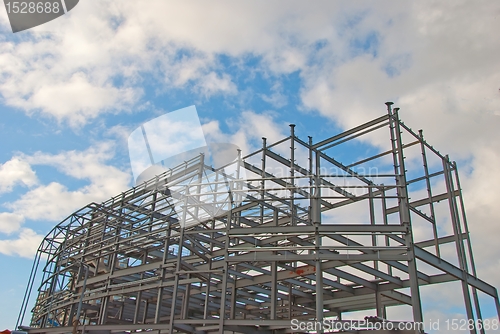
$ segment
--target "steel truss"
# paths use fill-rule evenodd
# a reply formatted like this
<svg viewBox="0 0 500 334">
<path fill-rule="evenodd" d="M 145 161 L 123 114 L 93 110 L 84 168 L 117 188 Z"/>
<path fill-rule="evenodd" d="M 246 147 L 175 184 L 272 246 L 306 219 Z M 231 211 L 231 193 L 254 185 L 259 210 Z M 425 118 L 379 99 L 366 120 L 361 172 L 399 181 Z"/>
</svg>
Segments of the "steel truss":
<svg viewBox="0 0 500 334">
<path fill-rule="evenodd" d="M 421 130 L 417 134 L 399 120 L 398 109 L 387 103 L 388 114 L 314 144 L 310 136 L 306 142 L 296 136 L 292 124 L 290 136 L 270 145 L 264 137 L 262 148 L 240 159 L 248 181 L 242 189 L 234 180 L 224 181 L 240 199 L 225 206 L 219 195 L 227 193 L 219 178 L 203 179 L 211 169 L 201 156 L 101 204 L 91 203 L 56 226 L 45 238 L 39 248 L 18 323 L 22 322 L 39 263 L 43 273 L 32 315 L 29 333 L 53 333 L 79 331 L 111 333 L 150 330 L 160 333 L 255 333 L 291 333 L 291 319 L 322 321 L 326 319 L 347 320 L 347 312 L 366 310 L 367 314 L 387 319 L 390 306 L 406 305 L 415 322 L 423 321 L 421 290 L 426 286 L 455 281 L 461 286 L 466 314 L 469 319 L 482 319 L 478 291 L 493 298 L 500 314 L 497 289 L 477 278 L 456 164 L 425 142 Z M 219 211 L 208 214 L 199 198 L 202 192 L 220 202 Z M 381 150 L 370 152 L 358 148 L 361 141 L 374 141 Z M 177 184 L 185 187 L 185 193 L 172 195 Z M 191 219 L 191 223 L 182 228 L 181 219 Z"/>
</svg>

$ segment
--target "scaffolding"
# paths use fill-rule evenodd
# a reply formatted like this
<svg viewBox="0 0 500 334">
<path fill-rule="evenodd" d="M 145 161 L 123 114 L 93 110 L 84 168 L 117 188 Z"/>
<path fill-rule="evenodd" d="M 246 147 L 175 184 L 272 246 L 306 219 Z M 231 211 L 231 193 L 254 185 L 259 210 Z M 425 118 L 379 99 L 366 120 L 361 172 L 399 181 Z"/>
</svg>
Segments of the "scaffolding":
<svg viewBox="0 0 500 334">
<path fill-rule="evenodd" d="M 425 286 L 453 282 L 460 284 L 467 319 L 482 320 L 479 293 L 492 297 L 500 316 L 500 307 L 496 288 L 477 278 L 457 166 L 425 141 L 421 130 L 416 133 L 399 119 L 398 110 L 388 101 L 385 115 L 317 143 L 296 137 L 294 125 L 290 125 L 290 136 L 270 145 L 264 137 L 260 149 L 239 159 L 239 167 L 245 171 L 244 185 L 238 175 L 224 175 L 205 164 L 203 154 L 100 204 L 90 203 L 53 228 L 39 247 L 18 321 L 22 324 L 37 271 L 43 272 L 28 333 L 63 333 L 81 331 L 92 333 L 119 333 L 152 330 L 157 333 L 281 333 L 301 332 L 291 328 L 291 320 L 322 322 L 326 319 L 347 322 L 349 312 L 364 311 L 378 321 L 389 321 L 391 307 L 405 305 L 414 322 L 424 322 L 421 291 Z M 484 329 L 472 329 L 470 333 L 484 333 Z M 208 197 L 212 202 L 207 209 Z"/>
</svg>

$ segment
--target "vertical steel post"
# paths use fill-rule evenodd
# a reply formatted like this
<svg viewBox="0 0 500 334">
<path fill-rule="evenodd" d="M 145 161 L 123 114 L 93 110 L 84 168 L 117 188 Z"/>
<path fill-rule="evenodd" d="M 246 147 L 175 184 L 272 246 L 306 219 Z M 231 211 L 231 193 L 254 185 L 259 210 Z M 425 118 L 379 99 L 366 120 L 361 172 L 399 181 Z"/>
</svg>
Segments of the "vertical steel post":
<svg viewBox="0 0 500 334">
<path fill-rule="evenodd" d="M 376 225 L 375 214 L 374 202 L 372 185 L 370 184 L 369 183 L 368 188 L 369 206 L 370 220 L 370 224 L 372 225 Z M 372 232 L 371 238 L 372 244 L 372 246 L 377 246 L 377 236 L 375 232 Z M 374 268 L 378 270 L 378 261 L 373 261 Z M 377 279 L 377 276 L 375 274 L 374 279 Z"/>
<path fill-rule="evenodd" d="M 314 189 L 310 189 L 313 191 L 313 195 L 311 197 L 311 214 L 312 218 L 311 220 L 313 224 L 320 223 L 321 221 L 321 167 L 320 169 L 321 159 L 320 153 L 315 149 L 315 162 Z"/>
<path fill-rule="evenodd" d="M 158 288 L 157 293 L 157 301 L 155 311 L 155 316 L 154 323 L 157 324 L 160 322 L 161 308 L 162 301 L 163 297 L 163 288 L 161 285 L 163 282 L 165 271 L 163 268 L 161 271 L 162 272 L 161 276 L 160 285 Z"/>
<path fill-rule="evenodd" d="M 144 306 L 144 311 L 142 319 L 142 323 L 145 324 L 146 324 L 148 312 L 149 304 L 148 300 L 144 300 L 145 305 Z"/>
<path fill-rule="evenodd" d="M 137 291 L 136 300 L 135 306 L 133 323 L 136 324 L 137 324 L 139 320 L 140 306 L 141 308 L 142 298 L 142 290 Z M 140 280 L 141 278 L 141 281 L 144 277 L 144 272 L 141 272 Z M 143 254 L 143 259 L 146 255 L 147 254 Z"/>
<path fill-rule="evenodd" d="M 211 277 L 211 273 L 208 273 L 208 277 L 207 282 L 205 298 L 204 305 L 204 310 L 203 319 L 207 319 L 208 315 L 208 310 L 210 299 L 210 291 Z M 208 267 L 211 268 L 211 265 Z M 211 258 L 210 261 L 211 263 Z"/>
<path fill-rule="evenodd" d="M 203 153 L 200 153 L 200 164 L 198 174 L 198 184 L 196 187 L 196 194 L 197 194 L 196 198 L 198 202 L 200 201 L 202 185 L 203 176 L 204 168 L 204 157 L 205 157 Z M 195 206 L 194 211 L 194 216 L 197 221 L 199 218 L 199 206 Z M 216 204 L 219 200 L 217 197 Z M 187 207 L 184 209 L 187 210 Z"/>
<path fill-rule="evenodd" d="M 386 196 L 386 192 L 384 184 L 381 184 L 381 189 L 382 207 L 383 221 L 384 225 L 388 225 L 387 201 Z M 390 246 L 390 239 L 388 235 L 386 233 L 385 238 L 385 246 L 388 247 Z M 392 267 L 388 262 L 387 264 L 387 274 L 391 275 L 392 277 Z"/>
<path fill-rule="evenodd" d="M 377 284 L 377 289 L 375 293 L 376 313 L 378 317 L 386 319 L 386 311 L 385 307 L 382 302 L 382 295 L 380 291 L 379 290 L 379 284 Z"/>
<path fill-rule="evenodd" d="M 323 323 L 323 310 L 324 306 L 323 293 L 323 276 L 320 255 L 322 243 L 321 237 L 319 233 L 319 227 L 321 224 L 321 197 L 320 174 L 321 173 L 320 166 L 320 155 L 317 150 L 315 156 L 316 157 L 315 170 L 315 183 L 314 196 L 312 196 L 312 201 L 311 208 L 313 212 L 313 217 L 312 221 L 315 227 L 315 249 L 316 259 L 315 263 L 316 275 L 316 321 Z M 323 333 L 322 327 L 319 333 Z"/>
<path fill-rule="evenodd" d="M 465 207 L 463 199 L 462 190 L 459 177 L 458 169 L 455 161 L 453 164 L 457 186 L 457 190 L 459 194 L 459 198 L 460 210 L 465 231 L 466 236 L 468 253 L 470 261 L 471 269 L 473 275 L 477 277 L 477 275 L 470 236 L 467 219 L 465 213 Z M 482 321 L 483 319 L 478 296 L 477 289 L 474 287 L 472 287 L 472 291 L 475 308 L 478 319 Z M 497 309 L 498 317 L 500 318 L 500 306 L 497 302 Z M 480 334 L 485 334 L 484 325 L 480 329 Z"/>
<path fill-rule="evenodd" d="M 265 193 L 266 163 L 266 153 L 267 139 L 264 137 L 262 137 L 262 148 L 261 169 L 261 191 L 260 196 L 261 194 L 260 213 L 260 223 L 263 224 L 264 222 L 264 205 Z"/>
<path fill-rule="evenodd" d="M 162 285 L 165 279 L 166 271 L 166 267 L 161 268 L 160 280 L 160 284 L 158 288 L 157 295 L 157 301 L 155 315 L 155 319 L 154 323 L 156 324 L 160 322 L 162 304 L 163 300 L 164 289 Z M 162 259 L 162 266 L 165 264 L 168 258 L 170 243 L 171 232 L 171 228 L 172 222 L 168 220 L 167 226 L 167 230 L 165 233 L 165 238 Z"/>
<path fill-rule="evenodd" d="M 174 275 L 174 284 L 172 296 L 172 302 L 171 307 L 169 329 L 169 333 L 173 333 L 174 324 L 175 318 L 175 312 L 177 301 L 178 290 L 180 270 L 181 269 L 182 255 L 184 240 L 184 227 L 186 223 L 188 206 L 189 189 L 187 185 L 184 201 L 184 206 L 180 223 L 180 230 L 178 247 L 178 251 L 176 263 L 176 267 Z"/>
<path fill-rule="evenodd" d="M 316 253 L 317 257 L 315 262 L 316 276 L 316 321 L 323 323 L 323 310 L 324 306 L 323 295 L 324 291 L 323 290 L 323 275 L 322 270 L 321 261 L 319 257 L 321 244 L 321 238 L 319 234 L 318 227 L 321 223 L 318 223 L 315 230 L 316 230 L 315 240 L 316 248 Z M 323 333 L 322 328 L 318 333 Z"/>
<path fill-rule="evenodd" d="M 309 221 L 312 225 L 313 222 L 312 211 L 313 196 L 315 179 L 315 174 L 313 170 L 314 163 L 313 160 L 313 151 L 312 147 L 313 143 L 312 138 L 311 136 L 308 136 L 308 160 L 309 166 L 308 170 L 309 186 L 308 190 L 309 208 L 308 212 L 309 216 Z"/>
<path fill-rule="evenodd" d="M 237 290 L 237 285 L 236 287 L 237 281 L 237 276 L 235 275 L 233 275 L 233 282 L 231 286 L 231 297 L 230 314 L 230 318 L 231 320 L 235 319 L 236 315 L 236 310 Z M 237 266 L 235 266 L 235 270 L 237 271 L 238 270 Z"/>
<path fill-rule="evenodd" d="M 270 296 L 271 302 L 270 319 L 275 321 L 277 313 L 276 307 L 277 309 L 277 273 L 278 269 L 277 265 L 277 261 L 272 261 L 271 264 L 271 291 Z M 273 209 L 273 226 L 278 226 L 278 213 L 277 209 Z M 277 246 L 279 242 L 277 242 L 273 245 Z M 278 253 L 274 251 L 273 255 Z"/>
<path fill-rule="evenodd" d="M 271 290 L 270 297 L 271 301 L 270 312 L 270 319 L 275 321 L 277 313 L 276 311 L 277 305 L 277 263 L 276 261 L 272 261 L 271 266 Z M 274 255 L 277 252 L 273 252 Z"/>
<path fill-rule="evenodd" d="M 80 296 L 80 300 L 79 301 L 76 315 L 77 315 L 75 320 L 73 321 L 79 322 L 82 306 L 84 296 L 86 288 L 87 281 L 89 270 L 88 265 L 82 262 L 81 264 L 85 269 L 85 274 L 83 283 L 82 287 L 82 291 Z"/>
<path fill-rule="evenodd" d="M 290 201 L 291 223 L 292 227 L 296 224 L 295 217 L 295 206 L 294 202 L 295 192 L 295 166 L 294 168 L 295 160 L 295 134 L 294 130 L 295 128 L 295 124 L 290 124 L 290 138 L 291 142 L 290 151 L 290 182 L 291 186 L 290 193 Z"/>
<path fill-rule="evenodd" d="M 410 216 L 409 201 L 407 187 L 402 138 L 401 139 L 400 121 L 398 115 L 398 108 L 392 109 L 392 102 L 386 102 L 387 110 L 389 115 L 390 129 L 394 167 L 396 178 L 396 183 L 398 198 L 400 224 L 408 227 L 408 231 L 405 235 L 405 242 L 408 249 L 408 265 L 410 284 L 411 297 L 412 301 L 413 320 L 416 322 L 423 322 L 422 310 L 418 280 L 418 273 L 416 265 L 416 259 L 414 255 L 414 248 Z"/>
<path fill-rule="evenodd" d="M 212 273 L 210 271 L 208 274 L 206 290 L 205 299 L 204 311 L 203 315 L 203 319 L 208 319 L 208 314 L 210 298 L 210 293 Z M 208 269 L 212 271 L 212 261 L 213 263 L 212 257 L 210 257 L 208 263 Z M 211 227 L 212 231 L 216 230 L 215 229 L 215 219 L 212 219 L 212 223 Z M 212 254 L 214 246 L 213 242 L 211 243 L 210 244 L 210 251 Z M 210 234 L 212 235 L 212 239 L 216 239 L 214 238 L 215 234 L 215 231 Z"/>
<path fill-rule="evenodd" d="M 448 201 L 451 218 L 457 255 L 460 269 L 462 270 L 463 274 L 460 284 L 461 283 L 467 317 L 470 320 L 474 320 L 471 301 L 468 281 L 467 278 L 468 274 L 467 266 L 463 244 L 461 229 L 457 210 L 458 210 L 455 196 L 452 176 L 450 168 L 450 162 L 448 156 L 444 156 L 446 157 L 442 160 L 445 182 L 448 195 Z M 477 332 L 474 325 L 470 330 L 470 334 L 476 334 Z"/>
<path fill-rule="evenodd" d="M 226 306 L 227 284 L 229 272 L 229 267 L 228 262 L 229 258 L 229 244 L 230 240 L 229 236 L 230 228 L 232 220 L 232 210 L 229 210 L 227 216 L 225 236 L 224 259 L 224 269 L 222 275 L 222 282 L 220 302 L 219 325 L 219 334 L 223 334 L 224 333 Z"/>
<path fill-rule="evenodd" d="M 440 251 L 437 228 L 437 224 L 435 218 L 435 212 L 434 203 L 432 199 L 433 194 L 432 193 L 432 189 L 430 179 L 427 159 L 425 147 L 423 134 L 423 130 L 419 130 L 419 138 L 421 150 L 422 157 L 422 161 L 424 169 L 426 183 L 427 193 L 429 200 L 429 207 L 431 215 L 433 232 L 434 239 L 434 243 L 436 254 L 436 256 L 440 257 Z"/>
<path fill-rule="evenodd" d="M 110 297 L 108 296 L 106 296 L 101 298 L 101 304 L 99 314 L 99 324 L 103 325 L 106 324 L 107 315 L 109 299 Z"/>
<path fill-rule="evenodd" d="M 189 303 L 190 295 L 191 285 L 188 281 L 188 283 L 186 283 L 186 287 L 183 295 L 182 306 L 182 312 L 181 319 L 188 319 L 189 311 Z M 187 279 L 191 278 L 191 274 L 189 272 L 187 275 Z"/>
</svg>

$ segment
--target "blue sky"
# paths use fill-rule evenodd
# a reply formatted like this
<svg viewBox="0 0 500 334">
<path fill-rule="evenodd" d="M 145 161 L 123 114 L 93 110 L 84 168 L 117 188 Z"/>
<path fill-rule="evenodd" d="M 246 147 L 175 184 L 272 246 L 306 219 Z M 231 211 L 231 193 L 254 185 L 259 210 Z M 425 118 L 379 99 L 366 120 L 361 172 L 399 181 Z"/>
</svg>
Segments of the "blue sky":
<svg viewBox="0 0 500 334">
<path fill-rule="evenodd" d="M 120 1 L 82 0 L 78 6 L 66 15 L 39 27 L 15 34 L 11 33 L 6 13 L 0 9 L 0 206 L 0 263 L 4 273 L 0 279 L 2 302 L 0 306 L 0 329 L 14 327 L 34 253 L 42 237 L 56 224 L 77 209 L 92 201 L 102 201 L 130 187 L 132 179 L 126 143 L 127 135 L 140 124 L 161 114 L 195 104 L 205 129 L 215 138 L 224 138 L 249 151 L 258 145 L 264 135 L 271 142 L 287 135 L 289 123 L 297 124 L 296 133 L 304 140 L 310 135 L 319 140 L 383 114 L 385 101 L 394 101 L 401 109 L 401 118 L 415 129 L 424 128 L 427 140 L 459 162 L 479 276 L 495 286 L 500 286 L 499 244 L 495 237 L 500 234 L 499 177 L 500 147 L 499 119 L 500 111 L 500 43 L 495 32 L 500 31 L 500 3 L 493 1 L 394 2 L 268 1 L 150 1 L 146 4 L 127 0 Z M 435 316 L 450 317 L 457 313 L 453 300 Z M 360 149 L 377 151 L 377 143 L 359 143 Z"/>
</svg>

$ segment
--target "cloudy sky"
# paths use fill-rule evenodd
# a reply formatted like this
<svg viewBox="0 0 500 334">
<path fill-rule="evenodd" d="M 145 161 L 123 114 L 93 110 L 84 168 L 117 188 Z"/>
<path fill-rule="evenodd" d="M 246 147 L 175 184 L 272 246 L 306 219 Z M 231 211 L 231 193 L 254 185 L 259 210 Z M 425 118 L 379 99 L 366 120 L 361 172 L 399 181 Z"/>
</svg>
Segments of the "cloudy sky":
<svg viewBox="0 0 500 334">
<path fill-rule="evenodd" d="M 127 148 L 127 137 L 138 125 L 163 113 L 196 104 L 204 130 L 215 138 L 224 138 L 248 151 L 257 146 L 263 135 L 271 142 L 286 135 L 289 122 L 297 124 L 296 132 L 303 138 L 323 139 L 385 113 L 384 101 L 393 101 L 401 108 L 400 117 L 414 129 L 424 129 L 426 140 L 458 162 L 479 277 L 500 288 L 500 220 L 500 88 L 500 2 L 496 1 L 316 1 L 180 1 L 82 0 L 71 12 L 51 22 L 29 30 L 12 34 L 5 10 L 0 10 L 0 260 L 2 271 L 0 278 L 0 330 L 14 327 L 35 251 L 42 237 L 57 223 L 77 209 L 92 201 L 100 202 L 132 186 L 132 176 Z M 436 316 L 458 317 L 464 312 L 450 301 L 425 311 Z M 486 316 L 494 316 L 493 309 L 488 307 Z"/>
</svg>

